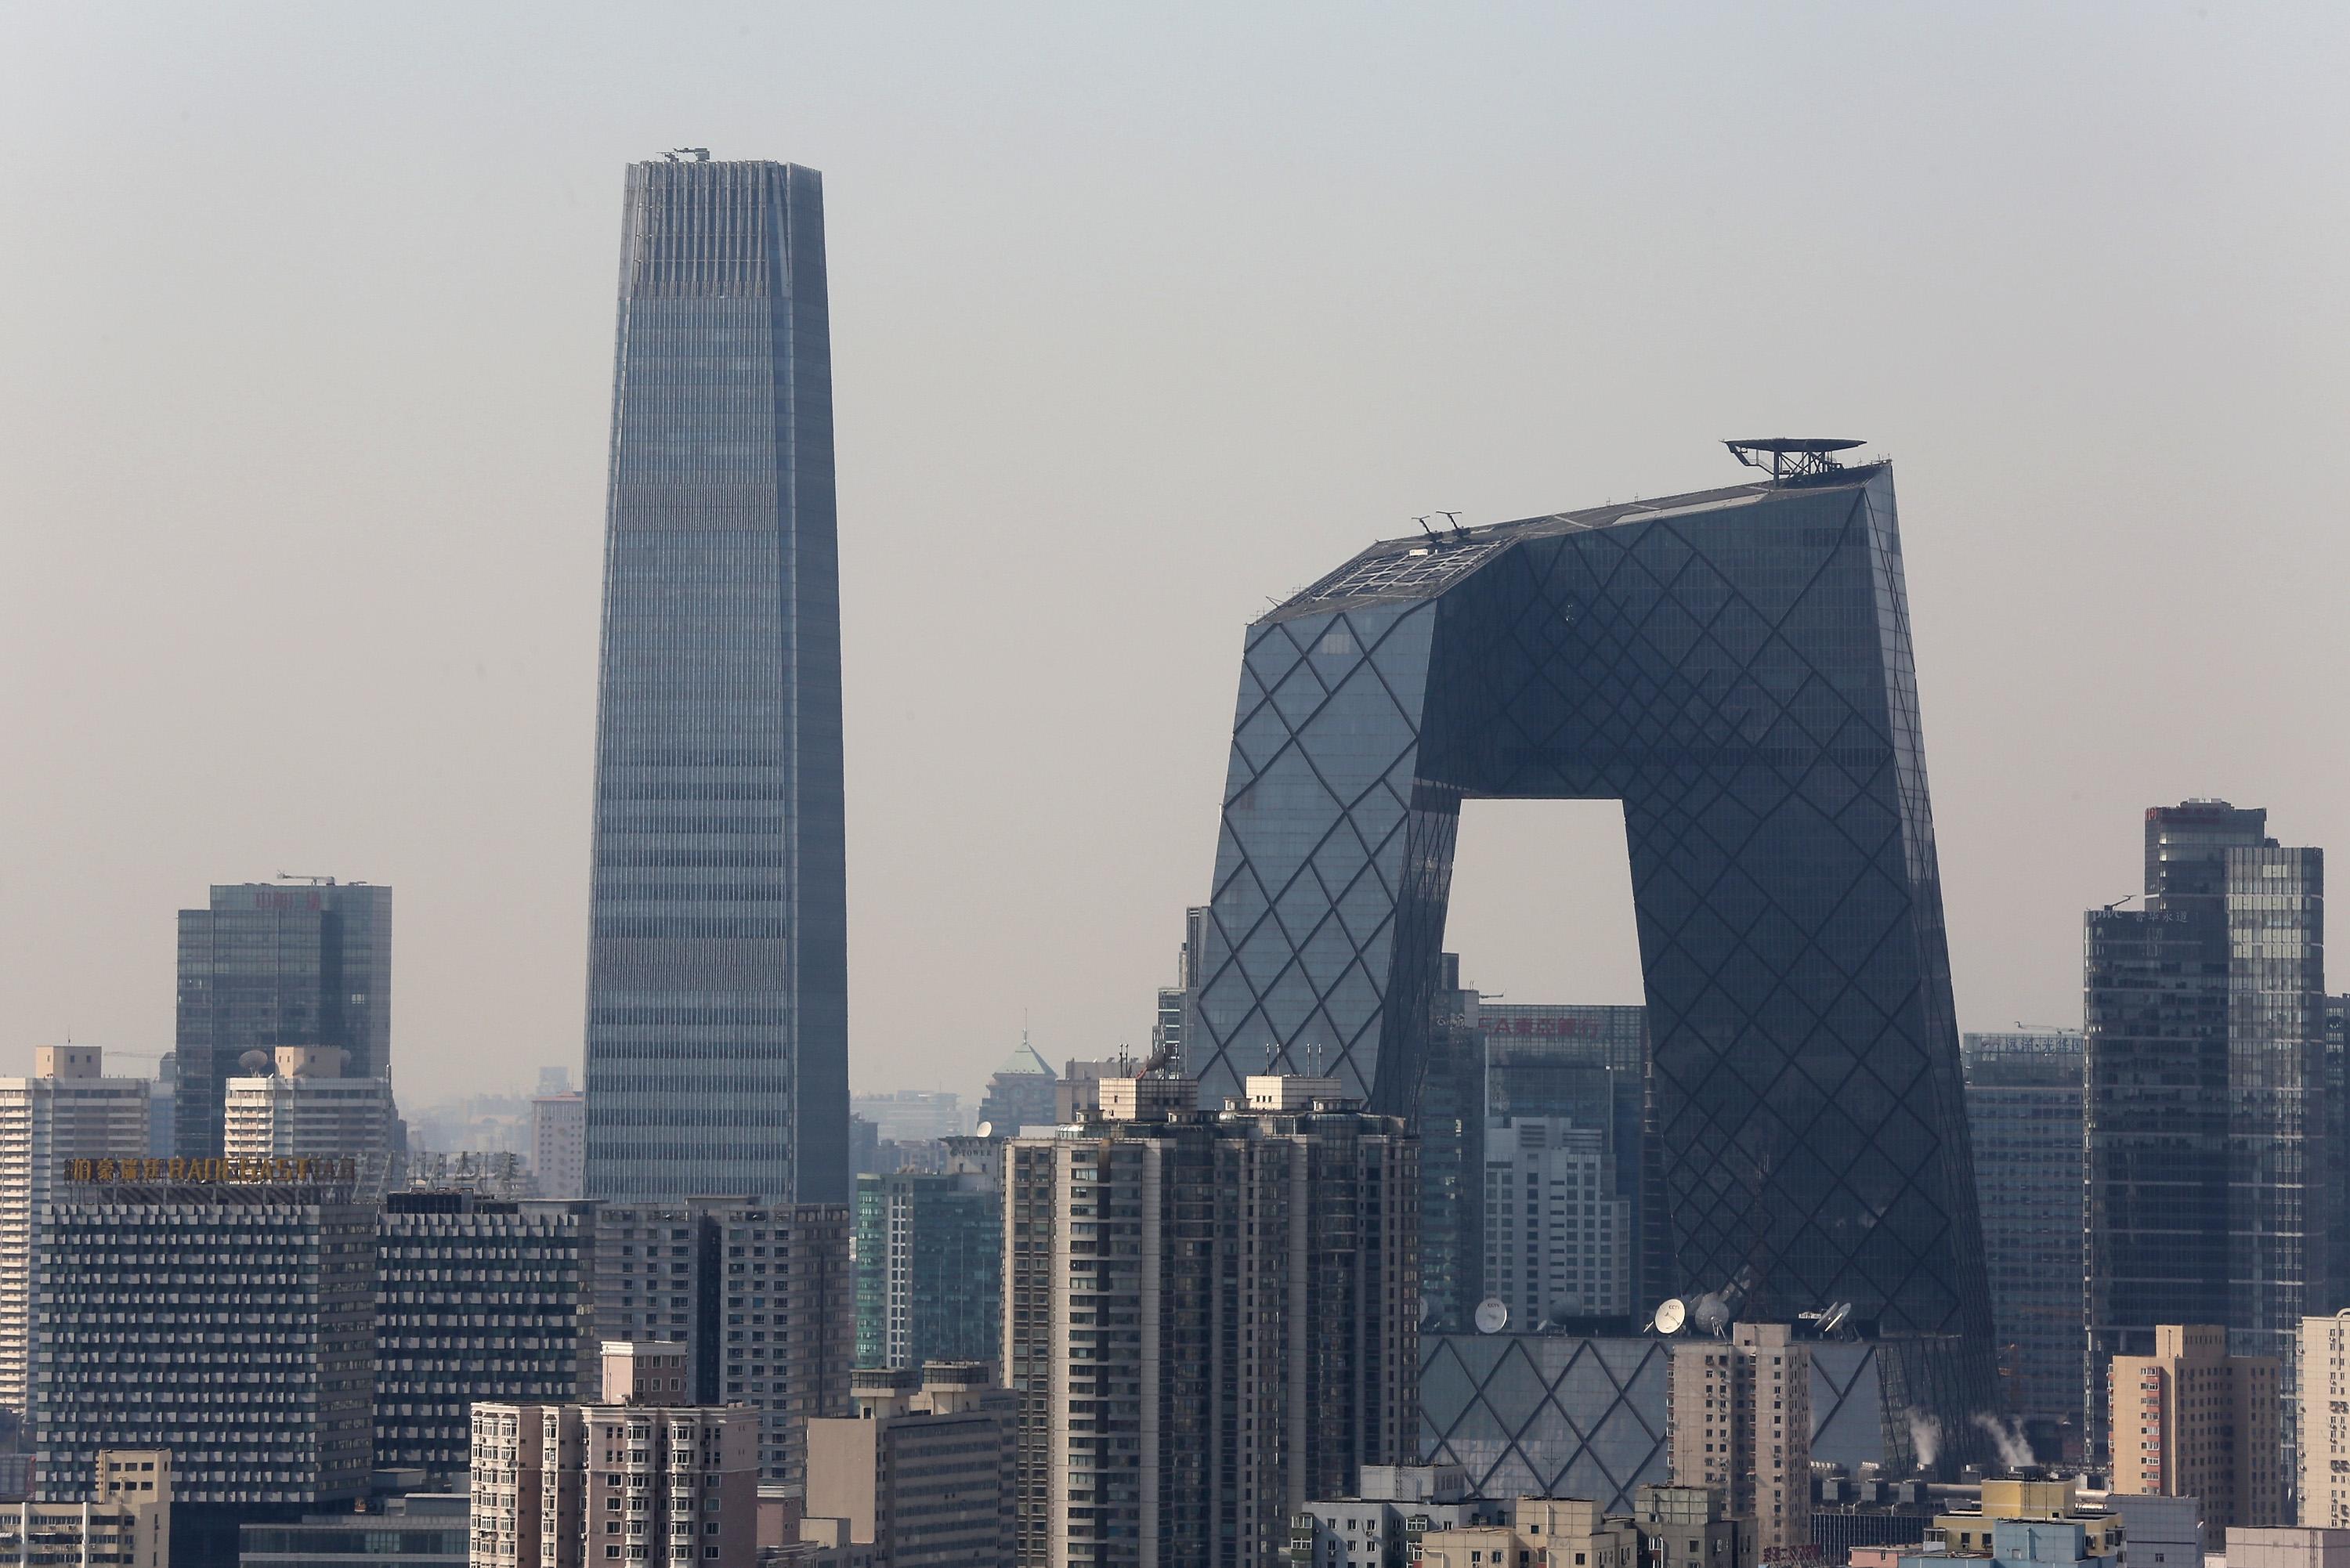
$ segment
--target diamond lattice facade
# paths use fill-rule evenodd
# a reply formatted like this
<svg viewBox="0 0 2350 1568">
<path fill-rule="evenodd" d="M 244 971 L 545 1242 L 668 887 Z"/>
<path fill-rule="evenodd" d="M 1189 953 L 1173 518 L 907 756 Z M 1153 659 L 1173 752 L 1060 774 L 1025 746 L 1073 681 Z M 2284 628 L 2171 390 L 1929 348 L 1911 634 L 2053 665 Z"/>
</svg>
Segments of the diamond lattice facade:
<svg viewBox="0 0 2350 1568">
<path fill-rule="evenodd" d="M 637 1202 L 723 1192 L 844 1205 L 848 1199 L 842 754 L 836 531 L 821 183 L 816 171 L 766 162 L 649 162 L 628 171 L 603 613 L 588 1033 L 587 1195 Z"/>
<path fill-rule="evenodd" d="M 1197 1002 L 1186 1023 L 1186 1060 L 1210 1096 L 1232 1093 L 1274 1043 L 1295 1072 L 1315 1061 L 1389 1114 L 1413 1110 L 1426 1058 L 1459 809 L 1472 798 L 1612 798 L 1623 802 L 1644 972 L 1669 1285 L 1713 1290 L 1751 1266 L 1762 1318 L 1847 1300 L 1887 1333 L 1960 1334 L 1973 1349 L 1963 1404 L 1994 1408 L 1991 1344 L 1891 472 L 1883 464 L 1376 545 L 1249 628 Z"/>
</svg>

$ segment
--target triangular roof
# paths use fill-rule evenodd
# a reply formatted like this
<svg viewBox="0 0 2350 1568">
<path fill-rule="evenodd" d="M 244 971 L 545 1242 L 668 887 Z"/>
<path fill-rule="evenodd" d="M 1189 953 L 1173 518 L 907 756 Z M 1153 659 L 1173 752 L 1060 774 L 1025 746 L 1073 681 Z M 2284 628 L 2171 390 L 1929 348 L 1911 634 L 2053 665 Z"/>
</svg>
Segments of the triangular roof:
<svg viewBox="0 0 2350 1568">
<path fill-rule="evenodd" d="M 1039 1075 L 1050 1077 L 1056 1076 L 1053 1068 L 1033 1047 L 1024 1035 L 1022 1043 L 997 1069 L 998 1074 L 1019 1075 Z"/>
</svg>

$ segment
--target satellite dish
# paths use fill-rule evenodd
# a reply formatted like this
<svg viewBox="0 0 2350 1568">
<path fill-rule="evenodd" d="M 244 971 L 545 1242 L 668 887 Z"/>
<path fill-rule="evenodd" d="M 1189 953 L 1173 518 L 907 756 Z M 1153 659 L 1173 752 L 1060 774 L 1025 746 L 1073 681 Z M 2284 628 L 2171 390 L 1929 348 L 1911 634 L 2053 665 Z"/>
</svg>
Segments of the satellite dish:
<svg viewBox="0 0 2350 1568">
<path fill-rule="evenodd" d="M 1690 1318 L 1695 1327 L 1704 1333 L 1719 1335 L 1730 1322 L 1731 1309 L 1719 1293 L 1709 1293 L 1699 1298 L 1690 1309 Z"/>
<path fill-rule="evenodd" d="M 1419 1315 L 1419 1324 L 1423 1329 L 1427 1329 L 1436 1316 L 1436 1304 L 1432 1298 L 1423 1297 L 1420 1303 Z"/>
<path fill-rule="evenodd" d="M 1500 1332 L 1507 1326 L 1510 1315 L 1506 1304 L 1498 1298 L 1489 1297 L 1480 1303 L 1474 1314 L 1475 1325 L 1480 1333 L 1488 1334 Z"/>
<path fill-rule="evenodd" d="M 1685 1325 L 1688 1318 L 1688 1304 L 1679 1298 L 1669 1298 L 1656 1309 L 1653 1323 L 1656 1333 L 1664 1335 L 1678 1334 Z"/>
<path fill-rule="evenodd" d="M 992 1121 L 983 1120 L 978 1123 L 976 1129 L 976 1136 L 983 1138 L 993 1137 L 993 1126 Z"/>
<path fill-rule="evenodd" d="M 1823 1336 L 1834 1334 L 1845 1325 L 1853 1313 L 1853 1303 L 1848 1301 L 1832 1304 L 1823 1314 L 1820 1320 L 1818 1330 Z"/>
<path fill-rule="evenodd" d="M 239 1065 L 248 1076 L 262 1076 L 270 1075 L 274 1065 L 274 1055 L 269 1052 L 259 1049 L 252 1049 L 242 1054 L 239 1058 Z"/>
</svg>

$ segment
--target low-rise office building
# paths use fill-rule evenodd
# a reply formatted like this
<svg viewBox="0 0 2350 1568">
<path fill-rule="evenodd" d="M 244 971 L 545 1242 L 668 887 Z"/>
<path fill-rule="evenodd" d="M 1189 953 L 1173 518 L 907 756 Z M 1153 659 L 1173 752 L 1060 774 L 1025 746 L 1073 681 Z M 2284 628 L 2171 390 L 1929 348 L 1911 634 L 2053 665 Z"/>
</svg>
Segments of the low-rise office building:
<svg viewBox="0 0 2350 1568">
<path fill-rule="evenodd" d="M 2350 1530 L 2324 1527 L 2237 1528 L 2227 1530 L 2225 1540 L 2227 1568 L 2350 1568 Z"/>
<path fill-rule="evenodd" d="M 1420 1539 L 1419 1561 L 1422 1568 L 1489 1568 L 1497 1563 L 1504 1566 L 1568 1564 L 1572 1568 L 1638 1568 L 1641 1535 L 1629 1518 L 1604 1514 L 1599 1504 L 1591 1501 L 1521 1498 L 1513 1501 L 1509 1523 L 1433 1530 Z"/>
<path fill-rule="evenodd" d="M 248 1524 L 242 1528 L 238 1568 L 467 1568 L 470 1559 L 469 1505 L 465 1493 L 413 1493 L 390 1500 L 382 1512 L 361 1514 L 348 1512 L 309 1515 L 297 1521 Z"/>
<path fill-rule="evenodd" d="M 1712 1487 L 1650 1484 L 1637 1489 L 1634 1522 L 1643 1543 L 1645 1568 L 1757 1568 L 1758 1535 L 1753 1517 L 1731 1513 L 1722 1494 Z"/>
<path fill-rule="evenodd" d="M 2204 1568 L 2204 1535 L 2200 1501 L 2195 1498 L 2107 1492 L 2104 1501 L 2120 1520 L 2122 1535 L 2118 1554 L 2120 1568 Z"/>
<path fill-rule="evenodd" d="M 172 1501 L 169 1451 L 107 1449 L 98 1455 L 88 1495 L 71 1501 L 26 1500 L 0 1506 L 0 1568 L 35 1568 L 38 1565 L 78 1568 L 171 1568 L 170 1511 Z"/>
<path fill-rule="evenodd" d="M 1957 1554 L 1991 1568 L 2117 1568 L 2117 1559 L 2110 1550 L 2101 1552 L 2098 1548 L 2102 1536 L 2078 1521 L 2001 1519 L 1991 1522 L 1988 1547 Z M 1952 1552 L 1936 1552 L 1904 1555 L 1898 1559 L 1899 1568 L 1949 1568 Z"/>
<path fill-rule="evenodd" d="M 1285 1561 L 1298 1568 L 1400 1568 L 1418 1560 L 1420 1542 L 1430 1531 L 1503 1523 L 1509 1516 L 1509 1503 L 1472 1495 L 1465 1469 L 1457 1465 L 1414 1466 L 1370 1465 L 1361 1467 L 1357 1496 L 1310 1501 L 1292 1514 Z"/>
<path fill-rule="evenodd" d="M 852 1376 L 853 1417 L 815 1419 L 808 1426 L 807 1519 L 838 1519 L 846 1532 L 824 1532 L 843 1546 L 872 1546 L 874 1568 L 963 1568 L 963 1564 L 1008 1563 L 1013 1545 L 1014 1395 L 993 1385 L 984 1364 L 932 1362 L 920 1368 L 863 1368 Z"/>
</svg>

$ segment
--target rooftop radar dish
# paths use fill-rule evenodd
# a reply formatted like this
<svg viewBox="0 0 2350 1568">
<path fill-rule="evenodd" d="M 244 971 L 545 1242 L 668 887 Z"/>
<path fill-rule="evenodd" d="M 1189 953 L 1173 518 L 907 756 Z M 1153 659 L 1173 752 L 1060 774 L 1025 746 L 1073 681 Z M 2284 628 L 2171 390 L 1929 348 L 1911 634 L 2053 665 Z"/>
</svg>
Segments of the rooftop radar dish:
<svg viewBox="0 0 2350 1568">
<path fill-rule="evenodd" d="M 1863 441 L 1834 438 L 1777 438 L 1728 441 L 1723 443 L 1742 465 L 1769 471 L 1773 483 L 1783 483 L 1813 479 L 1842 470 L 1833 454 L 1863 446 Z"/>
<path fill-rule="evenodd" d="M 993 1129 L 992 1121 L 983 1120 L 978 1123 L 976 1129 L 976 1136 L 982 1138 L 987 1138 L 993 1136 Z"/>
<path fill-rule="evenodd" d="M 1475 1325 L 1481 1334 L 1491 1334 L 1500 1332 L 1507 1326 L 1510 1315 L 1506 1304 L 1497 1297 L 1488 1297 L 1480 1303 L 1474 1313 Z"/>
<path fill-rule="evenodd" d="M 1679 1298 L 1669 1298 L 1656 1309 L 1653 1321 L 1655 1331 L 1661 1335 L 1677 1335 L 1686 1324 L 1688 1318 L 1688 1304 Z"/>
<path fill-rule="evenodd" d="M 1730 1322 L 1731 1310 L 1721 1295 L 1710 1293 L 1700 1297 L 1691 1308 L 1690 1316 L 1695 1326 L 1701 1332 L 1719 1336 Z"/>
</svg>

